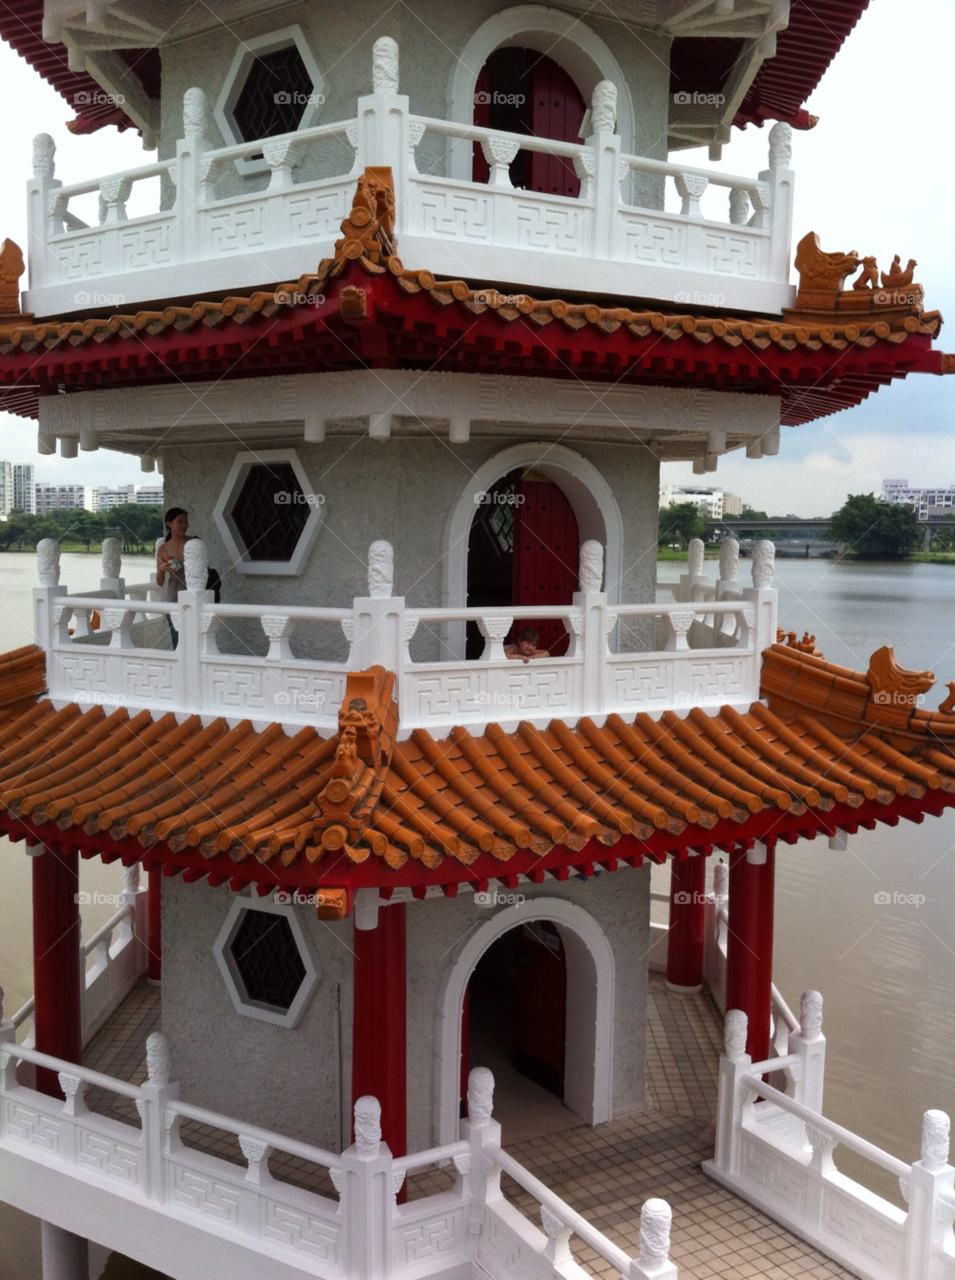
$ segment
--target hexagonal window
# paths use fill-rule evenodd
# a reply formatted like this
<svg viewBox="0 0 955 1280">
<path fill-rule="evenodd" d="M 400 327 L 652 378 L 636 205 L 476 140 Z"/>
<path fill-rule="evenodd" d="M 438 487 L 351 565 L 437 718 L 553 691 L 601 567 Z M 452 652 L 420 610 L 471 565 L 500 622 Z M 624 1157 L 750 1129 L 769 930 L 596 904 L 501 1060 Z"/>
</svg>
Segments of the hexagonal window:
<svg viewBox="0 0 955 1280">
<path fill-rule="evenodd" d="M 296 574 L 301 571 L 307 552 L 323 518 L 324 496 L 313 493 L 305 472 L 293 450 L 268 450 L 237 456 L 214 512 L 214 517 L 238 571 L 253 574 Z"/>
<path fill-rule="evenodd" d="M 296 1026 L 318 981 L 318 974 L 293 909 L 279 903 L 242 898 L 234 901 L 214 947 L 216 958 L 236 1011 L 242 1014 L 288 1027 Z"/>
<path fill-rule="evenodd" d="M 227 146 L 310 128 L 317 123 L 325 98 L 325 77 L 299 26 L 295 25 L 262 36 L 243 41 L 237 50 L 214 109 L 214 115 Z M 268 167 L 260 152 L 235 160 L 239 172 L 250 174 L 268 171 Z"/>
</svg>

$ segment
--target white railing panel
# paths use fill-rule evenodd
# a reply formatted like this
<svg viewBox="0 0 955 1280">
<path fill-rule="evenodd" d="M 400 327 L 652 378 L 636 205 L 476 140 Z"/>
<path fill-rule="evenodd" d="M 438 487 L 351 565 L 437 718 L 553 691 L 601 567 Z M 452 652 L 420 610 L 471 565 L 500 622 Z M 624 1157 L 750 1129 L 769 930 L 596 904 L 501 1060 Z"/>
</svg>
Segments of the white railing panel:
<svg viewBox="0 0 955 1280">
<path fill-rule="evenodd" d="M 456 1189 L 397 1207 L 394 1222 L 394 1262 L 396 1274 L 411 1277 L 423 1277 L 459 1265 L 469 1265 L 471 1258 L 471 1244 L 468 1219 L 468 1203 Z"/>
</svg>

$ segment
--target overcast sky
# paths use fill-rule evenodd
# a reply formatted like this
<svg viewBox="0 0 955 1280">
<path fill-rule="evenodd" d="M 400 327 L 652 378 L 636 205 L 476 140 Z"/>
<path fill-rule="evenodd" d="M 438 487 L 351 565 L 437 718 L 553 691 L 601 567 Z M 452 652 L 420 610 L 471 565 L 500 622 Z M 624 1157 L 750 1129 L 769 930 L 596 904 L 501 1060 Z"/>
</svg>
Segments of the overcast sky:
<svg viewBox="0 0 955 1280">
<path fill-rule="evenodd" d="M 874 253 L 885 268 L 895 254 L 919 261 L 916 278 L 925 288 L 926 306 L 955 318 L 955 237 L 952 233 L 953 166 L 939 145 L 949 129 L 955 38 L 954 0 L 874 0 L 807 106 L 821 120 L 812 132 L 794 134 L 793 167 L 796 172 L 794 243 L 808 230 L 818 231 L 825 249 Z M 722 458 L 717 475 L 702 480 L 740 494 L 749 505 L 777 514 L 828 515 L 852 492 L 878 492 L 885 477 L 907 477 L 913 485 L 955 484 L 955 439 L 952 434 L 955 379 L 915 375 L 872 396 L 862 406 L 799 428 L 784 428 L 778 458 L 749 461 L 739 452 Z M 40 131 L 52 134 L 57 146 L 57 176 L 67 183 L 147 163 L 138 135 L 109 128 L 75 139 L 64 126 L 71 113 L 66 103 L 5 45 L 0 44 L 0 91 L 6 156 L 0 233 L 26 245 L 24 188 L 31 169 L 31 138 Z M 0 457 L 36 463 L 39 480 L 91 484 L 145 481 L 134 458 L 104 450 L 68 461 L 36 455 L 36 423 L 0 413 Z M 749 127 L 724 149 L 720 169 L 754 175 L 766 165 L 768 131 Z M 691 465 L 670 463 L 663 466 L 663 482 L 693 480 Z M 941 349 L 955 351 L 955 327 L 942 331 Z M 701 162 L 698 153 L 684 153 L 688 161 Z"/>
</svg>

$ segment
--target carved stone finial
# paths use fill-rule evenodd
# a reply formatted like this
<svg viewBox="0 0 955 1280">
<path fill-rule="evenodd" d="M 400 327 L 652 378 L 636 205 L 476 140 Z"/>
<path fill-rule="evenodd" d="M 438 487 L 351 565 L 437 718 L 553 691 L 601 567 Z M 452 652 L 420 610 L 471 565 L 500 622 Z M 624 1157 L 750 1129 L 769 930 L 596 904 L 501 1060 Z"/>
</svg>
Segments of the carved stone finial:
<svg viewBox="0 0 955 1280">
<path fill-rule="evenodd" d="M 32 160 L 33 176 L 38 179 L 53 179 L 55 170 L 55 154 L 56 148 L 54 140 L 49 134 L 41 133 L 34 137 L 32 147 Z"/>
<path fill-rule="evenodd" d="M 724 538 L 720 544 L 719 555 L 719 576 L 721 581 L 727 582 L 737 580 L 739 561 L 739 542 L 732 538 Z"/>
<path fill-rule="evenodd" d="M 596 86 L 593 92 L 591 114 L 592 129 L 594 134 L 606 133 L 611 134 L 615 132 L 617 112 L 617 91 L 616 86 L 612 81 L 602 80 Z"/>
<path fill-rule="evenodd" d="M 640 1231 L 640 1248 L 639 1261 L 645 1265 L 660 1264 L 667 1262 L 669 1254 L 672 1218 L 672 1212 L 667 1202 L 661 1199 L 654 1198 L 646 1201 L 641 1208 Z"/>
<path fill-rule="evenodd" d="M 738 1061 L 745 1055 L 748 1030 L 748 1021 L 746 1013 L 741 1010 L 733 1009 L 726 1012 L 724 1023 L 724 1053 L 732 1061 Z"/>
<path fill-rule="evenodd" d="M 149 1035 L 146 1044 L 146 1059 L 148 1076 L 150 1083 L 158 1087 L 165 1087 L 170 1083 L 172 1072 L 171 1045 L 168 1037 L 163 1032 L 154 1032 Z"/>
<path fill-rule="evenodd" d="M 804 1039 L 814 1039 L 820 1036 L 822 1031 L 823 1009 L 823 996 L 817 991 L 811 990 L 802 994 L 800 1002 L 800 1030 Z"/>
<path fill-rule="evenodd" d="M 392 544 L 386 540 L 376 540 L 369 546 L 368 561 L 368 584 L 369 596 L 373 598 L 389 598 L 393 595 L 394 575 L 394 552 Z"/>
<path fill-rule="evenodd" d="M 595 594 L 601 592 L 602 586 L 604 561 L 603 546 L 598 540 L 591 539 L 584 542 L 580 547 L 579 574 L 580 591 L 587 594 Z"/>
<path fill-rule="evenodd" d="M 761 540 L 753 547 L 751 565 L 753 587 L 756 589 L 771 588 L 774 576 L 775 544 L 769 540 Z"/>
<path fill-rule="evenodd" d="M 357 1100 L 354 1107 L 354 1122 L 356 1145 L 360 1156 L 370 1157 L 377 1155 L 382 1138 L 381 1121 L 381 1107 L 378 1099 L 370 1095 L 364 1095 Z"/>
<path fill-rule="evenodd" d="M 136 893 L 140 887 L 140 877 L 141 865 L 138 861 L 124 868 L 124 888 L 127 893 Z"/>
<path fill-rule="evenodd" d="M 494 1077 L 491 1071 L 484 1067 L 476 1067 L 469 1072 L 467 1096 L 469 1119 L 472 1125 L 484 1125 L 490 1121 L 493 1110 Z"/>
<path fill-rule="evenodd" d="M 19 281 L 25 269 L 24 259 L 21 249 L 13 240 L 5 239 L 0 247 L 0 319 L 21 316 L 19 286 Z"/>
<path fill-rule="evenodd" d="M 790 167 L 792 154 L 792 127 L 787 123 L 780 121 L 773 126 L 769 133 L 769 167 L 772 172 Z"/>
<path fill-rule="evenodd" d="M 950 1139 L 950 1120 L 948 1115 L 940 1110 L 927 1110 L 923 1116 L 923 1122 L 921 1148 L 921 1163 L 930 1172 L 940 1172 L 948 1163 Z"/>
<path fill-rule="evenodd" d="M 37 563 L 40 585 L 46 587 L 57 586 L 59 582 L 60 566 L 60 548 L 58 540 L 46 538 L 39 541 L 37 545 Z"/>
<path fill-rule="evenodd" d="M 104 578 L 119 578 L 121 571 L 121 543 L 119 539 L 112 537 L 103 538 L 102 547 L 102 574 Z"/>
<path fill-rule="evenodd" d="M 183 117 L 184 137 L 188 139 L 193 138 L 206 138 L 209 120 L 208 102 L 204 90 L 198 87 L 194 86 L 185 91 L 183 102 Z"/>
<path fill-rule="evenodd" d="M 208 577 L 208 553 L 205 541 L 199 538 L 193 538 L 186 542 L 184 552 L 184 568 L 187 590 L 194 592 L 205 590 Z"/>
<path fill-rule="evenodd" d="M 373 48 L 373 91 L 377 94 L 399 94 L 399 47 L 396 41 L 389 37 L 381 37 L 375 41 Z"/>
<path fill-rule="evenodd" d="M 704 566 L 704 543 L 698 537 L 689 541 L 687 549 L 688 553 L 687 566 L 687 571 L 690 576 L 698 576 L 703 574 Z"/>
</svg>

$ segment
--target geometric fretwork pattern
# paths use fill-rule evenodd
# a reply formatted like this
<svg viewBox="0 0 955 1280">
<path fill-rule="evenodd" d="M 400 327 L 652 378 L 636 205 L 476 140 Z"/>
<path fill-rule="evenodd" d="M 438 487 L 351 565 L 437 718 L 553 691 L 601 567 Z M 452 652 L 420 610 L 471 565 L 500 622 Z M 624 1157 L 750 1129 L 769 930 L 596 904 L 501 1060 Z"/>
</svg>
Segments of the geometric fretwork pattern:
<svg viewBox="0 0 955 1280">
<path fill-rule="evenodd" d="M 305 527 L 310 512 L 292 464 L 276 462 L 271 464 L 256 464 L 249 467 L 245 480 L 228 513 L 249 559 L 255 561 L 290 561 Z"/>
<path fill-rule="evenodd" d="M 250 1002 L 267 1005 L 285 1012 L 289 1009 L 307 974 L 289 923 L 284 917 L 262 911 L 246 910 L 231 944 L 232 957 Z"/>
<path fill-rule="evenodd" d="M 252 64 L 233 110 L 234 121 L 243 140 L 248 142 L 296 131 L 308 104 L 306 99 L 315 92 L 313 83 L 298 48 L 293 44 L 284 49 L 258 56 Z"/>
</svg>

